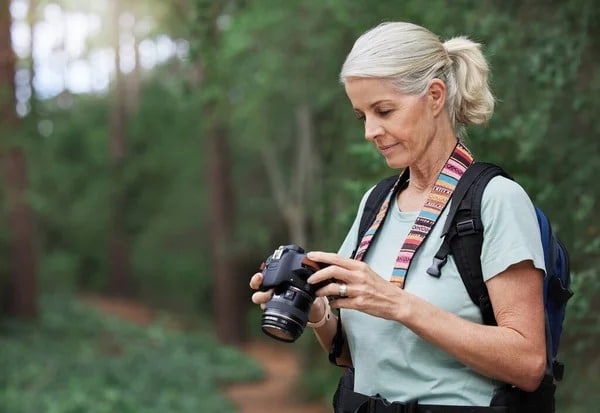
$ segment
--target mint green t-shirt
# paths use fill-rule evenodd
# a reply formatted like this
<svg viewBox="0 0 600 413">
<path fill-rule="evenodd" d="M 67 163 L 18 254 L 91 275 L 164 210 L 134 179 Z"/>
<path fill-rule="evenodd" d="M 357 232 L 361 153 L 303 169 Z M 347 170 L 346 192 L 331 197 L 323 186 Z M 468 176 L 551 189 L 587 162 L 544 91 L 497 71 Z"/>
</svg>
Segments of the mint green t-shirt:
<svg viewBox="0 0 600 413">
<path fill-rule="evenodd" d="M 498 383 L 475 372 L 442 350 L 428 343 L 398 322 L 378 318 L 353 310 L 342 310 L 342 319 L 355 369 L 355 391 L 368 395 L 378 394 L 391 401 L 405 401 L 416 399 L 425 404 L 488 406 Z M 505 270 L 511 265 L 526 260 L 532 260 L 535 267 L 543 270 L 544 262 L 539 230 L 533 205 L 525 192 L 517 183 L 503 177 L 494 177 L 484 191 L 481 214 L 484 230 L 484 239 L 481 256 L 483 275 L 486 281 Z M 425 273 L 442 242 L 441 233 L 449 208 L 448 206 L 414 257 L 405 280 L 405 290 L 445 310 L 476 323 L 482 323 L 480 311 L 470 299 L 451 255 L 443 268 L 439 279 Z M 368 251 L 365 260 L 375 272 L 389 281 L 398 252 L 419 212 L 400 212 L 395 200 Z M 359 221 L 369 191 L 362 198 L 357 216 L 339 251 L 340 255 L 349 257 L 356 246 Z"/>
</svg>

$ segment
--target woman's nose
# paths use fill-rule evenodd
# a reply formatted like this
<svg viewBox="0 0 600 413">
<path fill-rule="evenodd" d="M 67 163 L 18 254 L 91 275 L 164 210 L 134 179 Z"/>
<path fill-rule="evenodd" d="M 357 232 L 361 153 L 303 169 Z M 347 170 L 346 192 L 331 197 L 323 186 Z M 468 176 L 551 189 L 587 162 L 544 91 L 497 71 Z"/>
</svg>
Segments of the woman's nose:
<svg viewBox="0 0 600 413">
<path fill-rule="evenodd" d="M 373 119 L 369 119 L 369 117 L 365 117 L 365 139 L 369 141 L 372 141 L 383 133 L 383 129 L 379 123 L 374 121 Z"/>
</svg>

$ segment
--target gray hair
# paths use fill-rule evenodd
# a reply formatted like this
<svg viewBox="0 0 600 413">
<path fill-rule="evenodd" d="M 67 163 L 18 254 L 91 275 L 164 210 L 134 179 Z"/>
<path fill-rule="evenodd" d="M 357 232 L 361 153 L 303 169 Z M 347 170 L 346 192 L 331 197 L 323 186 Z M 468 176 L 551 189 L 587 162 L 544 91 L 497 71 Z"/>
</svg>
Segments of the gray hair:
<svg viewBox="0 0 600 413">
<path fill-rule="evenodd" d="M 488 83 L 489 66 L 481 51 L 481 45 L 463 36 L 456 37 L 442 43 L 436 35 L 421 26 L 404 22 L 385 22 L 368 31 L 358 38 L 343 65 L 340 75 L 341 83 L 351 77 L 366 77 L 390 80 L 393 85 L 402 93 L 419 95 L 425 93 L 430 81 L 436 77 L 446 84 L 446 108 L 452 123 L 453 128 L 458 137 L 464 137 L 465 126 L 472 124 L 484 124 L 492 115 L 494 107 L 494 99 Z"/>
</svg>

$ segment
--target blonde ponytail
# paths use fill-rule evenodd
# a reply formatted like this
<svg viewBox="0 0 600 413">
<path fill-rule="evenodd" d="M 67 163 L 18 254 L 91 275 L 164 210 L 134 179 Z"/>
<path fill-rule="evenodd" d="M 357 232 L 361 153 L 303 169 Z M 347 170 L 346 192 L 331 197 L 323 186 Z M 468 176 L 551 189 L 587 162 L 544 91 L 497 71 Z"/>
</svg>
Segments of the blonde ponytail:
<svg viewBox="0 0 600 413">
<path fill-rule="evenodd" d="M 451 117 L 458 125 L 483 124 L 487 122 L 493 114 L 494 106 L 494 98 L 488 84 L 489 67 L 486 60 L 481 51 L 481 45 L 465 37 L 461 36 L 446 40 L 443 44 L 452 63 L 451 69 L 447 76 L 447 86 L 449 90 L 447 102 Z"/>
</svg>

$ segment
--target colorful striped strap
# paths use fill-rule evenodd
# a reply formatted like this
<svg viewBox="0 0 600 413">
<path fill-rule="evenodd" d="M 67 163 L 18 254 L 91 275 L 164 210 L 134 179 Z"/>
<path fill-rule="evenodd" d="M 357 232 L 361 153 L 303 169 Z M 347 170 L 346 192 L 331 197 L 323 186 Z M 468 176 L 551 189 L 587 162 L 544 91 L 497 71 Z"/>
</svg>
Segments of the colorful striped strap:
<svg viewBox="0 0 600 413">
<path fill-rule="evenodd" d="M 465 146 L 458 142 L 456 147 L 443 168 L 425 203 L 402 246 L 396 260 L 390 281 L 402 288 L 411 262 L 418 249 L 424 241 L 449 201 L 460 178 L 473 161 L 473 157 Z M 396 192 L 401 179 L 399 178 L 388 194 L 379 211 L 371 227 L 367 230 L 360 243 L 355 259 L 362 261 L 371 243 L 387 213 L 393 196 Z"/>
</svg>

